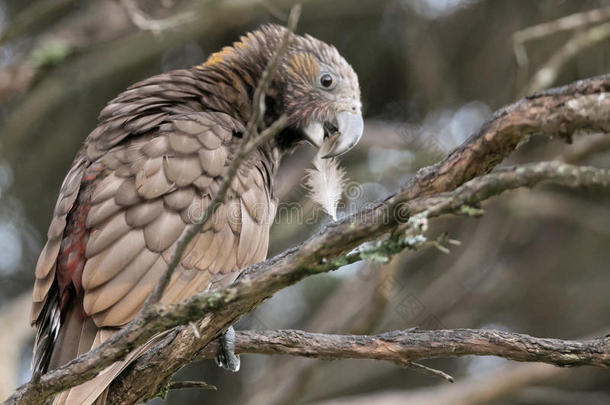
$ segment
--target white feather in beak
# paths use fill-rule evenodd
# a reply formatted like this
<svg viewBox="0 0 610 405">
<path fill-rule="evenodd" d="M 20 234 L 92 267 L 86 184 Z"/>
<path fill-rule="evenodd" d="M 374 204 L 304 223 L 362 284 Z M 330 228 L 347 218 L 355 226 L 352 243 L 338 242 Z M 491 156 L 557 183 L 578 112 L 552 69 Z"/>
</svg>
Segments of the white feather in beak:
<svg viewBox="0 0 610 405">
<path fill-rule="evenodd" d="M 314 202 L 320 205 L 327 214 L 331 216 L 333 220 L 337 220 L 337 207 L 342 195 L 346 180 L 345 170 L 339 166 L 338 159 L 333 157 L 324 159 L 323 156 L 328 154 L 333 144 L 330 142 L 323 142 L 316 154 L 313 161 L 314 168 L 306 171 L 305 187 L 308 191 L 308 197 Z"/>
</svg>

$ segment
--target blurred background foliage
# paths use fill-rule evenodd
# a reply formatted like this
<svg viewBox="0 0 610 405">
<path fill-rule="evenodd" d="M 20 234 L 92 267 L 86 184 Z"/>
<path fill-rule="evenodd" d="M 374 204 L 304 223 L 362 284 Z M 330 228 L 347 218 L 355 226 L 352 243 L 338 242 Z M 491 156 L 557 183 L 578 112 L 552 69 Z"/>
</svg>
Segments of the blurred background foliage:
<svg viewBox="0 0 610 405">
<path fill-rule="evenodd" d="M 367 123 L 361 144 L 341 160 L 352 182 L 340 213 L 345 215 L 389 194 L 421 167 L 435 162 L 466 139 L 498 108 L 536 90 L 610 71 L 610 0 L 342 0 L 336 1 L 302 0 L 304 7 L 298 30 L 334 44 L 359 73 Z M 130 84 L 157 73 L 201 63 L 212 52 L 265 22 L 283 23 L 291 0 L 151 1 L 0 0 L 0 322 L 0 397 L 5 398 L 16 384 L 28 380 L 32 331 L 26 325 L 33 270 L 61 181 L 84 137 L 96 126 L 96 116 L 104 104 Z M 435 222 L 428 233 L 432 239 L 444 232 L 463 243 L 447 254 L 432 248 L 406 253 L 385 264 L 357 263 L 330 274 L 314 276 L 276 295 L 237 324 L 237 328 L 295 328 L 319 332 L 370 333 L 409 328 L 496 328 L 546 337 L 575 338 L 607 333 L 610 313 L 610 195 L 596 191 L 567 191 L 553 186 L 514 192 L 486 203 L 483 218 L 453 218 Z M 249 355 L 242 358 L 242 371 L 230 375 L 208 361 L 187 366 L 176 378 L 202 379 L 219 387 L 216 392 L 189 390 L 169 393 L 169 404 L 281 404 L 312 403 L 350 395 L 349 403 L 382 403 L 391 392 L 409 404 L 610 404 L 609 372 L 590 368 L 566 369 L 514 363 L 486 356 L 426 362 L 455 376 L 458 382 L 453 385 L 378 361 L 328 361 Z M 303 208 L 279 215 L 273 228 L 270 256 L 298 243 L 329 220 L 322 215 L 316 215 L 300 183 L 313 151 L 306 146 L 284 160 L 278 189 L 283 200 Z M 507 163 L 553 159 L 610 167 L 610 143 L 606 137 L 576 138 L 573 146 L 538 138 L 520 148 Z M 540 28 L 538 37 L 529 39 L 526 28 L 576 14 L 570 19 Z"/>
</svg>

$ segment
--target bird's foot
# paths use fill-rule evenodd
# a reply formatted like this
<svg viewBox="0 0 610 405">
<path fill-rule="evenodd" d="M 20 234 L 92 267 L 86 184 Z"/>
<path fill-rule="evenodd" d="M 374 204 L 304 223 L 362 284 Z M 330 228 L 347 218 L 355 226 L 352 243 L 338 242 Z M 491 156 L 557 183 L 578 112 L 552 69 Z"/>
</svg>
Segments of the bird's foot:
<svg viewBox="0 0 610 405">
<path fill-rule="evenodd" d="M 221 348 L 215 359 L 217 365 L 221 367 L 230 371 L 235 372 L 239 371 L 240 367 L 240 357 L 235 354 L 235 331 L 233 327 L 234 326 L 230 326 L 223 335 L 221 335 L 219 339 Z"/>
</svg>

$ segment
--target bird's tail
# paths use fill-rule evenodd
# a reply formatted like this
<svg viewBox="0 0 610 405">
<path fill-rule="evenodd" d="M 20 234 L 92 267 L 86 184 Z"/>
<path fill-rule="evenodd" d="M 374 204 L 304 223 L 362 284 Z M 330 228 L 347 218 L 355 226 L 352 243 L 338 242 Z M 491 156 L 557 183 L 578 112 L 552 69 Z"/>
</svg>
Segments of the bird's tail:
<svg viewBox="0 0 610 405">
<path fill-rule="evenodd" d="M 111 335 L 113 331 L 98 328 L 90 317 L 83 319 L 75 305 L 66 315 L 62 326 L 56 340 L 52 346 L 52 353 L 50 357 L 48 369 L 51 370 L 67 363 L 73 359 L 99 345 L 107 336 L 104 335 Z M 94 398 L 88 402 L 72 395 L 80 386 L 61 393 L 53 400 L 53 405 L 90 404 L 94 403 L 95 399 L 103 393 L 105 387 L 101 387 L 94 391 L 98 391 Z M 103 405 L 105 401 L 103 394 L 101 400 L 95 405 Z M 114 366 L 114 364 L 104 371 L 109 370 Z M 97 380 L 98 376 L 90 382 Z M 89 389 L 92 391 L 93 386 Z"/>
<path fill-rule="evenodd" d="M 78 356 L 95 348 L 111 337 L 118 330 L 113 328 L 98 328 L 91 318 L 82 319 L 77 310 L 71 310 L 68 314 L 54 347 L 53 353 L 50 360 L 49 370 L 65 364 Z M 154 344 L 163 335 L 159 335 L 154 337 L 148 342 L 129 353 L 125 359 L 114 363 L 102 371 L 94 378 L 80 385 L 59 393 L 51 404 L 55 405 L 105 405 L 108 392 L 108 388 L 113 380 L 132 362 Z"/>
</svg>

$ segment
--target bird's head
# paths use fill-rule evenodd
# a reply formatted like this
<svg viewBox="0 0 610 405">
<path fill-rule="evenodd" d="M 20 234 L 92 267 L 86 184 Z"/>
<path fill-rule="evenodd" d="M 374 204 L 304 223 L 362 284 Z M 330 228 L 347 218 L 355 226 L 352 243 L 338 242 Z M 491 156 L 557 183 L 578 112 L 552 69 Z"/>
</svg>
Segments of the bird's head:
<svg viewBox="0 0 610 405">
<path fill-rule="evenodd" d="M 336 48 L 308 35 L 304 36 L 293 35 L 290 46 L 283 58 L 277 77 L 285 91 L 281 92 L 283 112 L 288 115 L 291 125 L 298 129 L 309 142 L 320 149 L 325 142 L 326 157 L 338 156 L 350 150 L 359 140 L 363 132 L 363 121 L 361 111 L 360 91 L 357 76 L 353 69 L 339 53 Z M 283 33 L 284 27 L 271 26 L 266 28 L 272 32 L 277 31 Z"/>
<path fill-rule="evenodd" d="M 337 156 L 350 150 L 359 140 L 363 131 L 363 121 L 361 113 L 360 91 L 357 76 L 353 69 L 339 53 L 336 48 L 308 35 L 303 36 L 291 33 L 289 47 L 283 55 L 267 95 L 267 123 L 278 118 L 280 114 L 286 114 L 289 119 L 289 126 L 281 135 L 280 143 L 288 148 L 304 140 L 325 151 L 325 157 Z M 226 77 L 232 88 L 240 89 L 233 78 L 238 77 L 252 89 L 286 33 L 286 28 L 276 25 L 265 25 L 258 30 L 245 35 L 231 47 L 227 47 L 211 56 L 204 66 L 218 71 L 219 76 Z"/>
</svg>

